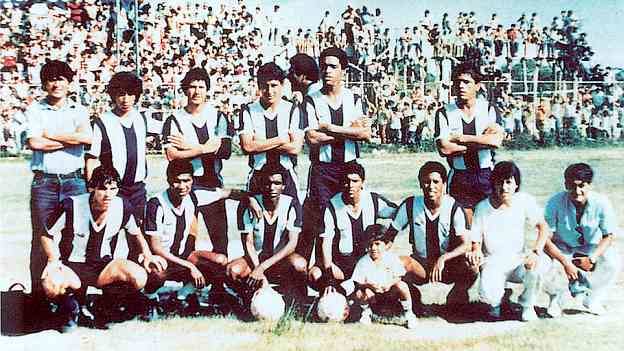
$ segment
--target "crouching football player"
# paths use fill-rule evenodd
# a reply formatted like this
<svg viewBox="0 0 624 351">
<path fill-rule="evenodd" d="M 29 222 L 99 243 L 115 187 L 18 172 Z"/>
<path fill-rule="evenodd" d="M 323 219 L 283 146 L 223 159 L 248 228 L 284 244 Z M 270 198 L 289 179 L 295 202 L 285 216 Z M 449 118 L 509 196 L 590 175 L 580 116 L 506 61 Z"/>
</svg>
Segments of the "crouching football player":
<svg viewBox="0 0 624 351">
<path fill-rule="evenodd" d="M 186 300 L 189 296 L 191 307 L 199 307 L 194 293 L 197 288 L 203 288 L 208 282 L 212 283 L 213 290 L 211 296 L 220 293 L 223 289 L 223 283 L 227 261 L 227 255 L 206 250 L 197 250 L 195 245 L 197 232 L 197 214 L 200 208 L 207 206 L 226 198 L 240 200 L 247 197 L 240 191 L 218 188 L 211 190 L 200 189 L 192 191 L 193 179 L 192 175 L 193 171 L 191 162 L 185 159 L 180 159 L 169 162 L 167 169 L 167 179 L 169 187 L 149 200 L 146 209 L 145 232 L 149 239 L 150 246 L 154 252 L 167 260 L 167 269 L 150 275 L 146 292 L 154 295 L 157 290 L 167 279 L 186 283 L 185 287 L 179 290 L 177 296 L 178 300 Z M 252 199 L 248 202 L 253 209 L 252 214 L 259 216 L 260 210 L 256 201 Z"/>
<path fill-rule="evenodd" d="M 242 241 L 244 252 L 244 256 L 234 260 L 227 266 L 227 275 L 244 299 L 250 298 L 254 291 L 270 282 L 278 283 L 285 293 L 296 299 L 303 299 L 307 294 L 306 280 L 307 274 L 307 262 L 302 256 L 294 252 L 301 232 L 301 208 L 297 200 L 283 193 L 286 185 L 287 171 L 284 167 L 276 164 L 267 164 L 260 170 L 261 194 L 254 196 L 262 208 L 262 217 L 258 220 L 254 220 L 248 212 L 243 213 L 239 221 Z"/>
<path fill-rule="evenodd" d="M 146 285 L 148 272 L 161 272 L 167 268 L 167 262 L 162 257 L 152 254 L 126 202 L 117 196 L 120 182 L 119 174 L 112 168 L 97 167 L 87 186 L 91 192 L 65 199 L 49 219 L 46 228 L 46 232 L 41 234 L 41 240 L 47 259 L 47 264 L 41 277 L 46 296 L 60 303 L 59 312 L 67 317 L 61 331 L 70 331 L 76 327 L 80 310 L 79 300 L 83 297 L 87 287 L 91 286 L 107 290 L 112 289 L 129 297 Z M 113 258 L 119 231 L 125 229 L 142 254 L 141 265 L 127 259 Z"/>
<path fill-rule="evenodd" d="M 371 305 L 385 305 L 399 300 L 409 329 L 415 328 L 417 323 L 416 317 L 412 311 L 412 302 L 408 284 L 401 279 L 406 273 L 403 263 L 398 255 L 388 250 L 391 246 L 386 238 L 383 225 L 375 224 L 368 227 L 365 232 L 369 238 L 367 255 L 363 256 L 357 263 L 350 280 L 343 282 L 341 285 L 347 294 L 354 290 L 354 299 L 362 308 L 361 323 L 370 324 L 372 314 Z"/>
</svg>

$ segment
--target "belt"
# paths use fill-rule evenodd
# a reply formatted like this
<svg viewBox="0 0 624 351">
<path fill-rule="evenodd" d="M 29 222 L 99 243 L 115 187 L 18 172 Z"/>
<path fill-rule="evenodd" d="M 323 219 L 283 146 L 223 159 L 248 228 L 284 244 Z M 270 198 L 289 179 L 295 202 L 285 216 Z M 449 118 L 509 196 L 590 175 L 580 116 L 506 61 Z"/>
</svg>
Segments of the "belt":
<svg viewBox="0 0 624 351">
<path fill-rule="evenodd" d="M 78 169 L 78 170 L 65 174 L 61 174 L 45 173 L 41 171 L 34 171 L 34 177 L 37 178 L 45 178 L 60 179 L 64 180 L 78 178 L 82 178 L 83 174 L 82 169 Z"/>
</svg>

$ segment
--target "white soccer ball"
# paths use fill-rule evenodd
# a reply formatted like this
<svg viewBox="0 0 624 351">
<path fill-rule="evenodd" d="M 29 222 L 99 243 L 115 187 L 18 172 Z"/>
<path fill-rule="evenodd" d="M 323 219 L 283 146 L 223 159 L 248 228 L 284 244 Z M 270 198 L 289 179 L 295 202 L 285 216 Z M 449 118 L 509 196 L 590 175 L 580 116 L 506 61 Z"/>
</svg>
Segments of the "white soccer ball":
<svg viewBox="0 0 624 351">
<path fill-rule="evenodd" d="M 320 320 L 326 322 L 341 322 L 345 320 L 349 314 L 349 306 L 345 297 L 345 296 L 337 292 L 331 292 L 320 298 L 317 307 L 317 313 Z"/>
<path fill-rule="evenodd" d="M 254 294 L 251 301 L 250 308 L 252 315 L 259 320 L 277 321 L 284 313 L 285 309 L 285 303 L 280 294 L 270 287 L 264 287 L 257 290 Z"/>
</svg>

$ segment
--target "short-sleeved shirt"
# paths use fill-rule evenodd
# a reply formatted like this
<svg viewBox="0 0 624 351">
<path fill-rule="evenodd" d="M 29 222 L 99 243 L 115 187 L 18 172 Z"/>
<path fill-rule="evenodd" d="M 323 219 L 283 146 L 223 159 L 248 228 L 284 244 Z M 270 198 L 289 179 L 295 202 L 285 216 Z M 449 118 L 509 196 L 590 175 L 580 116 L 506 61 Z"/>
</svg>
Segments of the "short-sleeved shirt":
<svg viewBox="0 0 624 351">
<path fill-rule="evenodd" d="M 304 98 L 310 103 L 306 104 L 309 129 L 318 129 L 320 123 L 330 123 L 337 126 L 348 127 L 355 121 L 366 115 L 361 99 L 358 95 L 354 94 L 348 89 L 343 87 L 341 93 L 340 99 L 341 103 L 337 108 L 333 108 L 329 103 L 326 96 L 320 90 L 312 93 Z M 311 146 L 310 151 L 310 159 L 312 163 L 324 162 L 327 163 L 344 163 L 356 160 L 359 158 L 360 149 L 357 141 L 346 138 L 328 144 Z"/>
<path fill-rule="evenodd" d="M 370 255 L 365 255 L 357 262 L 351 278 L 355 283 L 362 284 L 374 284 L 386 288 L 388 288 L 390 284 L 405 275 L 406 271 L 399 257 L 396 253 L 386 251 L 378 261 L 373 261 Z"/>
<path fill-rule="evenodd" d="M 409 229 L 409 241 L 412 246 L 412 254 L 427 260 L 427 253 L 431 250 L 427 247 L 428 239 L 427 223 L 435 223 L 436 233 L 438 239 L 440 255 L 449 251 L 451 242 L 454 236 L 461 236 L 469 232 L 470 226 L 467 220 L 465 211 L 452 197 L 445 195 L 442 199 L 441 207 L 434 217 L 425 205 L 423 196 L 416 196 L 408 197 L 399 207 L 395 215 L 391 226 L 399 232 Z"/>
<path fill-rule="evenodd" d="M 239 229 L 244 233 L 253 235 L 254 246 L 257 252 L 261 252 L 265 255 L 271 256 L 288 244 L 289 237 L 284 233 L 300 234 L 302 226 L 302 211 L 301 206 L 298 201 L 287 195 L 282 194 L 278 202 L 278 207 L 272 219 L 269 219 L 265 216 L 259 220 L 253 217 L 248 208 L 243 214 L 242 223 L 239 222 Z M 266 213 L 262 195 L 254 195 L 260 205 L 264 213 Z"/>
<path fill-rule="evenodd" d="M 352 214 L 350 209 L 345 203 L 343 199 L 343 193 L 338 193 L 331 198 L 329 204 L 324 213 L 324 229 L 320 236 L 329 239 L 333 239 L 334 254 L 351 255 L 361 256 L 366 250 L 368 238 L 364 237 L 364 232 L 367 227 L 376 223 L 379 218 L 392 218 L 396 211 L 397 206 L 392 202 L 384 198 L 380 195 L 376 193 L 363 190 L 360 196 L 360 214 Z"/>
<path fill-rule="evenodd" d="M 497 122 L 497 115 L 495 110 L 484 98 L 477 98 L 474 117 L 473 119 L 468 119 L 454 101 L 438 111 L 435 120 L 435 139 L 447 139 L 453 134 L 461 134 L 482 135 L 485 129 L 489 126 Z M 494 153 L 489 147 L 476 150 L 467 152 L 460 155 L 449 157 L 449 163 L 452 168 L 458 170 L 465 170 L 470 168 L 472 162 L 470 158 L 474 159 L 475 166 L 482 168 L 493 168 L 494 164 Z M 466 133 L 467 129 L 472 129 L 472 133 Z"/>
<path fill-rule="evenodd" d="M 228 133 L 228 121 L 224 114 L 220 114 L 213 106 L 205 106 L 198 116 L 193 116 L 183 109 L 177 111 L 172 115 L 167 118 L 163 126 L 163 140 L 166 141 L 169 136 L 179 134 L 183 135 L 186 141 L 192 144 L 203 144 L 210 140 L 218 138 L 228 140 L 232 138 Z M 203 183 L 210 187 L 221 187 L 223 184 L 223 179 L 221 175 L 222 165 L 222 159 L 213 154 L 209 155 L 204 154 L 194 158 L 191 161 L 193 168 L 193 176 L 198 178 Z M 167 142 L 164 147 L 171 147 Z"/>
<path fill-rule="evenodd" d="M 497 209 L 493 208 L 489 198 L 483 200 L 477 204 L 474 211 L 471 235 L 473 242 L 482 242 L 485 256 L 495 255 L 507 255 L 514 256 L 521 254 L 525 251 L 525 226 L 528 222 L 529 227 L 534 227 L 539 223 L 543 222 L 543 211 L 533 196 L 522 192 L 518 192 L 513 195 L 512 203 L 510 207 Z"/>
<path fill-rule="evenodd" d="M 294 104 L 285 100 L 281 100 L 275 113 L 265 110 L 259 101 L 245 106 L 241 111 L 239 134 L 249 135 L 261 140 L 266 140 L 277 137 L 288 137 L 289 132 L 302 135 L 303 131 L 300 127 L 300 115 L 298 107 Z M 255 170 L 260 170 L 266 163 L 278 163 L 287 169 L 293 169 L 296 165 L 296 157 L 276 150 L 270 150 L 265 152 L 249 155 L 249 166 Z"/>
<path fill-rule="evenodd" d="M 119 197 L 115 197 L 110 204 L 105 222 L 100 225 L 96 224 L 89 205 L 90 193 L 73 196 L 62 201 L 60 205 L 50 217 L 47 222 L 45 236 L 52 238 L 59 247 L 61 261 L 78 262 L 97 262 L 111 260 L 115 251 L 119 231 L 123 229 L 131 235 L 140 235 L 140 230 L 135 221 L 128 203 Z"/>
<path fill-rule="evenodd" d="M 98 119 L 94 120 L 93 133 L 93 141 L 90 149 L 87 153 L 87 157 L 99 159 L 102 165 L 115 168 L 120 175 L 122 182 L 122 186 L 127 186 L 135 183 L 142 182 L 146 179 L 147 175 L 146 147 L 147 129 L 146 119 L 134 109 L 127 116 L 122 119 L 110 111 L 105 113 Z"/>
<path fill-rule="evenodd" d="M 84 126 L 89 127 L 89 116 L 88 112 L 84 106 L 68 101 L 61 107 L 58 110 L 51 106 L 44 100 L 30 106 L 25 112 L 27 123 L 26 138 L 41 137 L 44 131 L 51 135 L 58 134 L 75 133 L 78 126 Z M 65 174 L 73 172 L 84 167 L 84 145 L 80 144 L 78 145 L 65 145 L 62 149 L 44 152 L 37 150 L 33 150 L 31 162 L 31 170 L 55 174 Z"/>
<path fill-rule="evenodd" d="M 545 210 L 545 219 L 550 228 L 553 233 L 553 241 L 558 247 L 568 249 L 582 246 L 580 239 L 582 234 L 584 245 L 590 244 L 597 245 L 603 237 L 608 234 L 615 234 L 617 231 L 617 221 L 613 207 L 607 197 L 601 194 L 594 192 L 589 193 L 586 206 L 578 224 L 576 220 L 576 208 L 570 199 L 567 192 L 561 192 L 556 194 L 548 200 Z"/>
<path fill-rule="evenodd" d="M 180 206 L 175 207 L 171 201 L 167 190 L 163 191 L 150 199 L 147 203 L 146 208 L 146 215 L 144 223 L 145 234 L 158 237 L 163 248 L 167 251 L 181 258 L 186 258 L 194 249 L 190 244 L 189 238 L 191 225 L 197 214 L 197 207 L 200 206 L 208 205 L 222 198 L 222 190 L 218 189 L 214 190 L 195 190 L 190 195 L 183 198 Z"/>
</svg>

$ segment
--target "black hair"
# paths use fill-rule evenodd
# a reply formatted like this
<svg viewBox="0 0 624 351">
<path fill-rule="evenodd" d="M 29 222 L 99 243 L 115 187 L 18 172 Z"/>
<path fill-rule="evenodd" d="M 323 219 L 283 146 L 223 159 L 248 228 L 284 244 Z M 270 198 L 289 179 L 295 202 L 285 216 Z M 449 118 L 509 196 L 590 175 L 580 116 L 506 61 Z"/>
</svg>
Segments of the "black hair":
<svg viewBox="0 0 624 351">
<path fill-rule="evenodd" d="M 142 80 L 133 73 L 129 71 L 125 72 L 120 72 L 113 75 L 108 84 L 106 90 L 109 95 L 113 100 L 124 93 L 128 93 L 135 96 L 136 99 L 135 102 L 138 102 L 142 92 L 143 88 Z"/>
<path fill-rule="evenodd" d="M 185 75 L 181 82 L 181 87 L 183 90 L 187 89 L 191 82 L 196 81 L 204 81 L 207 89 L 210 89 L 210 78 L 208 72 L 204 68 L 196 67 L 189 70 Z"/>
<path fill-rule="evenodd" d="M 121 181 L 119 173 L 115 169 L 111 167 L 99 166 L 94 169 L 92 176 L 88 183 L 88 188 L 93 189 L 102 189 L 107 184 L 115 182 L 119 186 L 121 186 Z"/>
<path fill-rule="evenodd" d="M 315 82 L 319 80 L 319 69 L 315 60 L 307 54 L 299 53 L 290 58 L 289 62 L 291 66 L 291 72 L 292 72 L 298 75 L 303 74 L 308 79 Z"/>
<path fill-rule="evenodd" d="M 382 224 L 372 224 L 367 227 L 364 232 L 363 236 L 368 238 L 367 244 L 369 245 L 375 241 L 382 241 L 387 244 L 389 242 L 389 238 L 385 235 L 386 229 Z"/>
<path fill-rule="evenodd" d="M 324 59 L 327 57 L 334 57 L 338 58 L 340 65 L 343 70 L 348 67 L 348 57 L 345 51 L 337 47 L 329 47 L 322 51 L 319 58 L 320 66 L 323 67 L 324 63 Z"/>
<path fill-rule="evenodd" d="M 566 186 L 572 183 L 577 180 L 579 180 L 590 184 L 593 180 L 594 173 L 592 169 L 588 164 L 584 163 L 576 163 L 567 167 L 564 173 L 564 177 Z"/>
<path fill-rule="evenodd" d="M 287 180 L 288 171 L 281 164 L 277 163 L 266 163 L 260 170 L 258 176 L 261 181 L 263 185 L 267 183 L 269 177 L 277 174 L 281 175 L 283 183 Z"/>
<path fill-rule="evenodd" d="M 273 61 L 268 63 L 264 64 L 258 68 L 257 75 L 257 81 L 259 86 L 263 85 L 272 80 L 277 80 L 283 82 L 286 76 L 285 72 L 276 64 Z"/>
<path fill-rule="evenodd" d="M 187 159 L 175 159 L 168 163 L 166 172 L 167 180 L 175 179 L 182 174 L 188 174 L 193 175 L 193 168 L 191 162 Z"/>
<path fill-rule="evenodd" d="M 452 81 L 457 81 L 460 75 L 466 74 L 470 75 L 475 82 L 475 83 L 479 83 L 483 80 L 483 76 L 480 71 L 479 67 L 477 67 L 476 63 L 469 61 L 464 61 L 455 67 L 452 72 Z"/>
<path fill-rule="evenodd" d="M 491 183 L 493 186 L 498 184 L 502 184 L 505 180 L 513 177 L 517 186 L 516 192 L 520 191 L 521 181 L 521 174 L 519 169 L 515 163 L 511 161 L 501 161 L 495 165 L 491 175 Z"/>
<path fill-rule="evenodd" d="M 360 164 L 356 162 L 351 162 L 353 163 L 347 163 L 345 166 L 343 176 L 344 176 L 343 181 L 346 181 L 348 175 L 352 174 L 356 174 L 363 180 L 365 180 L 365 171 L 364 167 Z"/>
<path fill-rule="evenodd" d="M 43 65 L 40 72 L 40 79 L 43 84 L 49 81 L 57 80 L 59 78 L 65 78 L 70 83 L 73 79 L 75 73 L 70 67 L 67 63 L 57 60 L 50 60 Z"/>
<path fill-rule="evenodd" d="M 448 182 L 447 181 L 447 171 L 445 167 L 442 163 L 435 161 L 427 161 L 420 169 L 418 175 L 418 181 L 422 184 L 424 177 L 430 174 L 435 172 L 439 173 L 444 183 Z"/>
</svg>

